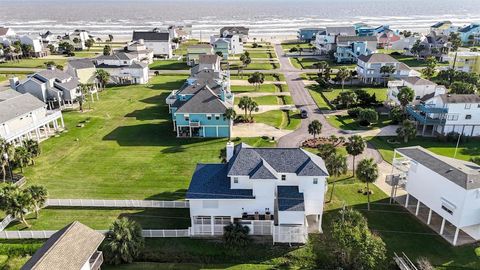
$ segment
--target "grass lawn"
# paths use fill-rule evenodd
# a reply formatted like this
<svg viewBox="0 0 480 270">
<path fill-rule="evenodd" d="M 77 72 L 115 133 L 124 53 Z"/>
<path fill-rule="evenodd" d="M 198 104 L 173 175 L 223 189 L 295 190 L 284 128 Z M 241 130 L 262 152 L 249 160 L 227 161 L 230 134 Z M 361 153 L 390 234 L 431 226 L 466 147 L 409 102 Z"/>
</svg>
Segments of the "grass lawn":
<svg viewBox="0 0 480 270">
<path fill-rule="evenodd" d="M 257 102 L 258 105 L 278 105 L 279 101 L 280 100 L 276 97 L 278 96 L 263 96 L 259 97 L 253 97 L 252 99 Z M 238 105 L 240 98 L 236 98 L 235 100 L 235 104 Z"/>
<path fill-rule="evenodd" d="M 0 74 L 0 82 L 6 81 L 8 78 L 6 74 Z"/>
<path fill-rule="evenodd" d="M 186 62 L 174 60 L 157 60 L 148 66 L 152 70 L 187 70 L 190 68 L 186 63 Z"/>
<path fill-rule="evenodd" d="M 255 114 L 254 117 L 255 122 L 263 123 L 280 129 L 295 130 L 300 126 L 301 122 L 300 114 L 297 112 L 285 112 L 278 110 L 273 110 L 258 114 Z"/>
<path fill-rule="evenodd" d="M 176 199 L 183 198 L 197 162 L 219 162 L 220 150 L 225 147 L 227 139 L 176 139 L 165 100 L 171 90 L 176 89 L 182 85 L 188 75 L 166 76 L 161 75 L 153 77 L 148 85 L 137 85 L 109 88 L 100 94 L 100 100 L 92 105 L 92 110 L 82 113 L 74 111 L 64 113 L 64 119 L 69 131 L 56 138 L 51 138 L 41 143 L 42 153 L 35 166 L 27 167 L 24 173 L 29 184 L 40 184 L 46 186 L 52 198 L 93 198 L 116 199 Z M 251 138 L 243 140 L 250 145 L 266 145 L 262 139 Z M 91 120 L 82 128 L 75 127 L 78 123 L 87 119 Z"/>
<path fill-rule="evenodd" d="M 173 51 L 173 54 L 176 55 L 185 55 L 187 54 L 187 50 L 188 46 L 199 44 L 199 41 L 194 39 L 190 39 L 192 40 L 187 40 L 183 42 L 179 45 L 179 48 Z"/>
<path fill-rule="evenodd" d="M 265 78 L 265 81 L 285 81 L 285 78 L 283 74 L 264 74 Z M 246 73 L 245 73 L 242 75 L 238 75 L 235 73 L 236 74 L 231 74 L 230 77 L 231 80 L 248 80 L 250 74 Z"/>
<path fill-rule="evenodd" d="M 420 59 L 420 60 L 415 57 L 416 56 L 397 55 L 391 55 L 391 56 L 399 61 L 404 63 L 410 67 L 425 67 L 427 63 L 426 62 L 425 60 Z M 436 64 L 439 66 L 448 66 L 448 62 L 440 62 Z"/>
<path fill-rule="evenodd" d="M 321 110 L 331 110 L 335 108 L 329 104 L 334 100 L 342 91 L 345 91 L 357 89 L 363 89 L 367 91 L 370 95 L 375 93 L 377 100 L 382 102 L 386 100 L 387 96 L 387 88 L 371 88 L 367 87 L 353 86 L 345 85 L 344 90 L 339 87 L 333 88 L 326 91 L 321 91 L 318 85 L 312 85 L 307 87 L 310 93 Z"/>
<path fill-rule="evenodd" d="M 400 147 L 413 146 L 419 145 L 437 154 L 449 157 L 453 157 L 455 153 L 456 142 L 444 142 L 434 138 L 427 138 L 417 137 L 407 143 L 390 143 L 387 141 L 396 141 L 396 137 L 374 137 L 369 140 L 379 151 L 385 161 L 391 163 L 393 158 L 393 150 Z M 456 158 L 464 160 L 470 160 L 471 157 L 480 156 L 480 142 L 477 140 L 471 140 L 467 142 L 460 142 L 456 157 Z"/>
<path fill-rule="evenodd" d="M 190 226 L 189 209 L 148 208 L 144 209 L 92 208 L 47 208 L 41 210 L 39 219 L 35 219 L 35 215 L 32 214 L 27 217 L 27 221 L 31 226 L 29 229 L 19 222 L 12 222 L 6 230 L 57 230 L 62 228 L 74 221 L 78 221 L 94 229 L 108 229 L 116 218 L 126 217 L 136 221 L 145 229 L 185 229 Z"/>
<path fill-rule="evenodd" d="M 102 52 L 98 52 L 85 50 L 86 51 L 76 51 L 75 53 L 75 57 L 84 58 L 91 58 L 96 57 L 102 54 Z"/>
<path fill-rule="evenodd" d="M 278 63 L 259 63 L 253 62 L 247 66 L 244 70 L 271 70 L 276 69 L 280 66 L 279 65 Z M 240 66 L 240 64 L 230 64 L 229 67 L 232 70 L 237 70 Z M 226 65 L 225 64 L 223 68 L 226 69 Z"/>
<path fill-rule="evenodd" d="M 331 125 L 337 128 L 345 130 L 368 130 L 372 129 L 379 128 L 389 125 L 391 121 L 388 115 L 379 115 L 379 117 L 378 122 L 370 125 L 371 126 L 366 127 L 362 126 L 357 123 L 356 119 L 352 118 L 348 115 L 334 115 L 330 116 L 326 116 L 326 118 L 330 125 Z"/>
<path fill-rule="evenodd" d="M 254 88 L 256 87 L 252 85 L 232 85 L 231 87 L 231 91 L 234 92 L 277 92 L 279 91 L 278 87 L 272 84 L 263 84 L 258 87 L 258 89 Z"/>
<path fill-rule="evenodd" d="M 310 58 L 294 57 L 295 58 L 290 58 L 292 65 L 298 69 L 316 69 L 316 68 L 315 64 L 322 61 L 314 58 Z M 354 69 L 356 65 L 357 64 L 345 64 L 337 63 L 333 61 L 329 60 L 325 61 L 330 65 L 330 67 L 338 69 L 343 67 L 349 69 Z"/>
<path fill-rule="evenodd" d="M 298 47 L 306 49 L 311 48 L 310 44 L 308 43 L 282 43 L 281 45 L 284 51 L 287 51 L 294 47 Z"/>
<path fill-rule="evenodd" d="M 249 50 L 251 51 L 246 50 L 250 53 L 250 56 L 252 59 L 257 58 L 269 58 L 276 59 L 276 57 L 274 52 L 261 51 Z"/>
<path fill-rule="evenodd" d="M 66 59 L 54 59 L 54 60 L 46 58 L 32 58 L 30 59 L 22 59 L 18 61 L 9 61 L 4 63 L 0 63 L 0 68 L 45 68 L 45 64 L 44 63 L 48 61 L 54 61 L 57 65 L 61 65 L 65 66 L 65 65 L 67 61 Z"/>
<path fill-rule="evenodd" d="M 137 263 L 115 266 L 111 266 L 107 265 L 101 268 L 107 270 L 111 269 L 120 270 L 168 270 L 174 269 L 195 270 L 211 270 L 215 269 L 238 270 L 248 270 L 252 269 L 259 270 L 274 269 L 274 265 L 248 264 L 239 264 L 235 265 L 223 264 L 217 264 L 185 263 L 165 263 L 143 262 L 137 262 Z"/>
</svg>

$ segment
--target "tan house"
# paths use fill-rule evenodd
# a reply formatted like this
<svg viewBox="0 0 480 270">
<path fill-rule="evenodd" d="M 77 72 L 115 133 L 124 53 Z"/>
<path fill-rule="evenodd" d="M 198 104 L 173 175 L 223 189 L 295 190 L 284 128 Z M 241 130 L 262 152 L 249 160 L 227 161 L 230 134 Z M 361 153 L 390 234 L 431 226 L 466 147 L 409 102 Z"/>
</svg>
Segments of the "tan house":
<svg viewBox="0 0 480 270">
<path fill-rule="evenodd" d="M 213 53 L 213 46 L 209 44 L 195 44 L 197 45 L 192 45 L 187 47 L 187 63 L 189 66 L 193 66 L 197 64 L 198 64 L 199 59 L 200 55 L 214 54 Z"/>
<path fill-rule="evenodd" d="M 95 78 L 96 68 L 92 60 L 88 59 L 77 59 L 73 60 L 70 60 L 67 65 L 66 70 L 67 73 L 73 77 L 76 77 L 80 83 L 84 84 L 88 84 L 95 83 L 96 79 Z"/>
</svg>

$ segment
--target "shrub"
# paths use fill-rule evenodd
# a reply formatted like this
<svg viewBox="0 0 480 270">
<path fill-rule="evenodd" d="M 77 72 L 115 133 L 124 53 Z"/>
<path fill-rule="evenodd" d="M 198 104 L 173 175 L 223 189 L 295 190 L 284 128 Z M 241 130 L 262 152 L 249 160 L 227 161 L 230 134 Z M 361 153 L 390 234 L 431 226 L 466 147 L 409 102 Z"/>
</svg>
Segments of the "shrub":
<svg viewBox="0 0 480 270">
<path fill-rule="evenodd" d="M 397 124 L 402 122 L 405 118 L 405 114 L 403 110 L 400 106 L 396 106 L 392 108 L 389 113 L 390 119 L 392 120 L 392 124 Z"/>
<path fill-rule="evenodd" d="M 348 115 L 353 118 L 357 118 L 359 114 L 360 111 L 364 109 L 363 108 L 357 107 L 349 109 L 348 108 L 347 113 Z"/>
<path fill-rule="evenodd" d="M 480 157 L 476 156 L 478 157 L 472 157 L 470 160 L 470 161 L 475 163 L 479 165 L 480 165 Z M 479 250 L 480 252 L 480 249 Z"/>
<path fill-rule="evenodd" d="M 362 109 L 359 111 L 357 119 L 362 126 L 366 126 L 370 125 L 370 124 L 378 121 L 378 113 L 373 109 L 368 108 L 366 109 Z"/>
<path fill-rule="evenodd" d="M 417 259 L 417 265 L 419 270 L 433 270 L 435 269 L 427 258 L 423 257 L 419 257 L 421 258 Z"/>
<path fill-rule="evenodd" d="M 250 242 L 251 240 L 249 236 L 249 231 L 250 231 L 249 227 L 243 225 L 238 223 L 232 224 L 234 223 L 230 223 L 230 224 L 224 227 L 224 229 L 223 240 L 226 247 L 230 249 L 234 249 L 241 248 L 247 246 Z"/>
</svg>

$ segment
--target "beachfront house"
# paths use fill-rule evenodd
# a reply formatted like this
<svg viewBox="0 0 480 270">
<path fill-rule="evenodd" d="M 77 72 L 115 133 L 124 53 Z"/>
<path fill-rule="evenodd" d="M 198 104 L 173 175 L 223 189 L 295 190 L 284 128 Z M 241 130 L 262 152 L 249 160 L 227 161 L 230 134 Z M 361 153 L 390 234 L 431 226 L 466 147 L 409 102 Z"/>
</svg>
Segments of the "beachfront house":
<svg viewBox="0 0 480 270">
<path fill-rule="evenodd" d="M 170 34 L 171 33 L 167 30 L 154 29 L 150 31 L 134 31 L 133 33 L 132 42 L 138 42 L 142 39 L 147 49 L 153 50 L 153 56 L 161 58 L 170 59 L 173 55 L 172 43 Z"/>
<path fill-rule="evenodd" d="M 400 105 L 400 101 L 398 100 L 397 96 L 399 92 L 402 88 L 407 87 L 411 88 L 414 92 L 414 99 L 413 104 L 418 104 L 422 101 L 428 100 L 430 98 L 441 94 L 445 94 L 447 90 L 444 85 L 439 85 L 429 80 L 420 77 L 417 76 L 413 77 L 406 77 L 399 80 L 388 81 L 387 103 L 391 105 Z"/>
<path fill-rule="evenodd" d="M 480 41 L 480 23 L 473 23 L 471 24 L 466 26 L 459 29 L 458 32 L 461 40 L 464 45 L 472 45 L 473 43 L 477 43 L 477 45 Z"/>
<path fill-rule="evenodd" d="M 220 30 L 220 36 L 237 35 L 239 36 L 239 41 L 242 43 L 246 43 L 248 39 L 249 33 L 249 28 L 241 26 L 225 26 L 227 27 L 222 27 Z"/>
<path fill-rule="evenodd" d="M 397 32 L 392 30 L 388 28 L 386 28 L 382 31 L 377 33 L 376 35 L 378 43 L 378 48 L 390 48 L 392 43 L 399 41 L 401 38 L 401 37 Z"/>
<path fill-rule="evenodd" d="M 235 35 L 227 34 L 229 35 L 217 36 L 219 35 L 214 35 L 210 37 L 210 43 L 213 47 L 214 52 L 217 53 L 221 53 L 224 59 L 228 59 L 228 56 L 231 55 L 243 54 L 244 52 L 244 48 L 243 44 L 240 40 L 240 36 L 239 35 Z"/>
<path fill-rule="evenodd" d="M 377 48 L 377 41 L 376 37 L 372 36 L 339 36 L 337 38 L 336 51 L 334 55 L 335 58 L 338 63 L 356 63 L 359 56 L 362 55 L 368 55 L 376 52 Z"/>
<path fill-rule="evenodd" d="M 418 146 L 395 149 L 393 160 L 393 175 L 399 180 L 399 184 L 404 187 L 406 194 L 397 198 L 398 202 L 405 206 L 408 210 L 454 246 L 472 243 L 480 240 L 480 165 L 470 162 L 438 155 Z"/>
<path fill-rule="evenodd" d="M 250 228 L 250 235 L 272 235 L 274 242 L 295 243 L 305 243 L 309 232 L 322 232 L 321 220 L 323 211 L 324 195 L 326 191 L 328 174 L 324 162 L 320 157 L 300 148 L 258 148 L 242 143 L 235 146 L 232 142 L 228 142 L 226 149 L 226 163 L 212 164 L 198 164 L 192 177 L 186 198 L 190 202 L 191 234 L 195 236 L 221 236 L 225 226 L 231 223 L 239 223 Z"/>
<path fill-rule="evenodd" d="M 62 38 L 63 41 L 67 41 L 75 47 L 75 50 L 84 50 L 88 47 L 85 46 L 85 42 L 90 38 L 89 32 L 85 30 L 79 29 L 77 29 L 72 32 L 68 33 L 65 34 Z"/>
<path fill-rule="evenodd" d="M 149 79 L 149 69 L 148 64 L 140 61 L 139 62 L 137 57 L 128 53 L 122 52 L 116 52 L 111 55 L 101 55 L 94 59 L 94 63 L 97 70 L 102 69 L 106 71 L 110 74 L 110 82 L 117 84 L 144 84 L 148 83 Z"/>
<path fill-rule="evenodd" d="M 394 42 L 391 42 L 390 49 L 393 50 L 399 50 L 403 51 L 402 53 L 406 55 L 411 55 L 411 50 L 415 44 L 419 41 L 422 41 L 426 38 L 422 35 L 414 35 L 407 37 L 403 37 L 398 40 Z"/>
<path fill-rule="evenodd" d="M 102 233 L 96 231 L 84 225 L 77 221 L 75 221 L 64 228 L 56 232 L 45 242 L 41 248 L 37 250 L 21 269 L 22 270 L 66 269 L 73 270 L 100 270 L 103 263 L 103 253 L 97 250 L 105 237 Z"/>
<path fill-rule="evenodd" d="M 12 142 L 18 144 L 27 139 L 35 139 L 39 141 L 48 137 L 58 131 L 64 128 L 64 121 L 60 110 L 48 110 L 46 104 L 34 96 L 28 93 L 22 94 L 10 89 L 0 91 L 0 137 L 4 139 L 8 142 Z"/>
<path fill-rule="evenodd" d="M 305 42 L 309 43 L 315 40 L 316 38 L 317 33 L 321 31 L 325 31 L 325 28 L 300 28 L 297 33 L 297 37 L 300 42 Z"/>
<path fill-rule="evenodd" d="M 0 41 L 2 41 L 2 39 L 6 39 L 15 37 L 16 35 L 16 34 L 12 28 L 6 27 L 0 27 Z"/>
<path fill-rule="evenodd" d="M 441 21 L 436 23 L 430 27 L 430 32 L 433 32 L 438 35 L 444 35 L 448 36 L 452 33 L 458 31 L 459 28 L 453 25 L 451 21 Z"/>
<path fill-rule="evenodd" d="M 376 27 L 372 27 L 368 25 L 361 23 L 354 25 L 355 29 L 356 32 L 358 36 L 377 36 L 379 33 L 383 33 L 384 31 L 389 30 L 389 25 L 381 25 Z"/>
<path fill-rule="evenodd" d="M 74 77 L 78 79 L 79 83 L 86 84 L 92 84 L 96 83 L 96 68 L 94 63 L 92 59 L 73 59 L 69 60 L 65 68 L 65 72 Z"/>
<path fill-rule="evenodd" d="M 44 70 L 37 72 L 23 80 L 19 80 L 16 76 L 10 79 L 10 84 L 11 88 L 21 93 L 29 93 L 36 97 L 43 102 L 49 105 L 49 108 L 59 108 L 72 107 L 77 100 L 77 98 L 80 94 L 78 87 L 79 83 L 78 79 L 67 73 L 52 66 L 51 66 Z"/>
<path fill-rule="evenodd" d="M 412 69 L 404 63 L 400 62 L 391 56 L 386 54 L 375 53 L 368 55 L 363 55 L 359 56 L 356 69 L 359 78 L 362 82 L 367 83 L 379 83 L 392 78 L 398 79 L 408 77 L 416 76 L 420 76 L 419 72 Z M 391 74 L 386 74 L 381 72 L 381 66 L 393 66 L 395 71 Z"/>
<path fill-rule="evenodd" d="M 326 27 L 324 31 L 319 31 L 316 35 L 315 42 L 315 46 L 317 50 L 318 50 L 320 54 L 328 54 L 331 50 L 336 50 L 337 38 L 339 36 L 356 36 L 355 28 L 352 26 L 340 27 Z"/>
<path fill-rule="evenodd" d="M 154 53 L 153 54 L 153 49 L 149 49 L 145 44 L 144 40 L 140 39 L 141 40 L 130 42 L 123 50 L 123 52 L 127 53 L 135 57 L 136 60 L 144 63 L 149 64 L 153 63 Z"/>
<path fill-rule="evenodd" d="M 460 71 L 472 73 L 480 74 L 480 52 L 461 51 L 461 52 L 456 53 L 456 57 L 455 58 L 455 53 L 450 53 L 449 62 L 451 69 L 454 65 L 455 66 L 455 70 Z"/>
<path fill-rule="evenodd" d="M 441 94 L 432 97 L 420 102 L 420 104 L 408 106 L 407 113 L 410 119 L 416 121 L 418 127 L 421 131 L 422 137 L 426 134 L 431 135 L 440 134 L 445 135 L 452 132 L 469 136 L 480 136 L 480 97 L 475 94 Z"/>
<path fill-rule="evenodd" d="M 230 92 L 228 75 L 220 69 L 220 63 L 221 57 L 215 54 L 213 55 L 201 55 L 199 59 L 199 64 L 191 69 L 191 76 L 180 89 L 172 91 L 165 101 L 169 107 L 169 111 L 172 116 L 173 128 L 176 133 L 177 137 L 230 137 L 233 123 L 233 119 L 229 119 L 225 117 L 226 109 L 233 108 L 234 100 L 234 95 Z"/>
<path fill-rule="evenodd" d="M 186 58 L 188 66 L 194 66 L 198 64 L 200 55 L 205 55 L 212 54 L 214 53 L 212 44 L 194 44 L 196 45 L 191 45 L 187 47 L 187 54 Z"/>
<path fill-rule="evenodd" d="M 447 58 L 451 45 L 449 41 L 449 36 L 441 34 L 436 34 L 436 32 L 432 32 L 425 36 L 425 37 L 420 43 L 424 48 L 419 54 L 420 57 L 425 58 L 431 56 L 436 58 L 443 62 L 445 58 Z"/>
<path fill-rule="evenodd" d="M 48 55 L 49 54 L 49 50 L 43 46 L 43 44 L 42 39 L 38 36 L 22 35 L 24 36 L 19 37 L 19 40 L 21 44 L 31 46 L 31 50 L 29 56 L 32 57 L 44 57 Z"/>
</svg>

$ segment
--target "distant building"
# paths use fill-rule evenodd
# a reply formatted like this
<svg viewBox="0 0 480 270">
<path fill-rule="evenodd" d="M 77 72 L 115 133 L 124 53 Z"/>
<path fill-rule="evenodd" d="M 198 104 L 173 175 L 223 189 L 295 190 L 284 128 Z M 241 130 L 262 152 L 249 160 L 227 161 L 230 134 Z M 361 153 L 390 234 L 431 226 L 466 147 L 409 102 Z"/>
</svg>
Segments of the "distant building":
<svg viewBox="0 0 480 270">
<path fill-rule="evenodd" d="M 412 36 L 400 38 L 399 40 L 392 42 L 391 41 L 390 49 L 395 50 L 403 50 L 403 54 L 410 55 L 410 51 L 417 41 L 422 41 L 426 38 L 423 36 L 417 35 L 413 36 L 412 34 Z"/>
<path fill-rule="evenodd" d="M 412 69 L 407 65 L 397 60 L 391 56 L 386 54 L 375 53 L 370 55 L 363 55 L 359 56 L 356 69 L 359 78 L 362 82 L 367 83 L 379 83 L 392 78 L 398 79 L 407 77 L 420 76 L 420 73 Z M 394 70 L 393 74 L 381 74 L 381 66 L 393 66 L 395 70 Z"/>
<path fill-rule="evenodd" d="M 372 36 L 339 36 L 337 38 L 336 51 L 334 55 L 338 63 L 356 63 L 359 56 L 362 55 L 369 55 L 376 52 L 377 48 L 377 41 L 376 37 Z"/>
<path fill-rule="evenodd" d="M 165 58 L 166 59 L 170 59 L 173 55 L 172 42 L 172 38 L 168 30 L 163 31 L 158 29 L 155 29 L 151 31 L 134 31 L 132 39 L 133 42 L 138 42 L 142 39 L 147 49 L 152 49 L 155 57 Z"/>
<path fill-rule="evenodd" d="M 69 60 L 65 69 L 65 73 L 66 72 L 73 77 L 76 77 L 80 83 L 85 84 L 91 84 L 96 83 L 96 68 L 94 63 L 92 59 L 75 59 L 73 60 Z"/>
<path fill-rule="evenodd" d="M 243 43 L 247 42 L 247 41 L 249 34 L 249 28 L 248 28 L 241 26 L 225 26 L 227 27 L 222 27 L 220 30 L 220 36 L 237 35 L 239 36 L 239 41 Z"/>
<path fill-rule="evenodd" d="M 436 34 L 436 32 L 431 32 L 422 40 L 420 44 L 424 46 L 424 50 L 420 52 L 420 57 L 426 58 L 427 57 L 432 56 L 443 61 L 448 55 L 451 45 L 449 41 L 449 37 L 445 35 L 441 34 Z"/>
<path fill-rule="evenodd" d="M 396 32 L 388 28 L 382 29 L 383 31 L 376 33 L 376 35 L 378 43 L 378 47 L 381 48 L 390 48 L 391 44 L 401 39 L 401 36 Z"/>
<path fill-rule="evenodd" d="M 20 43 L 26 45 L 30 45 L 32 49 L 31 53 L 30 51 L 30 56 L 33 57 L 44 57 L 48 55 L 49 54 L 49 50 L 44 47 L 43 44 L 42 39 L 38 36 L 35 37 L 27 35 L 26 35 L 19 37 Z"/>
<path fill-rule="evenodd" d="M 455 53 L 450 53 L 449 57 L 450 61 L 450 67 L 452 67 L 453 69 L 454 63 L 453 63 L 455 60 L 455 70 L 460 71 L 472 73 L 480 74 L 480 52 L 471 52 L 464 51 L 456 53 L 456 60 L 455 57 Z"/>
<path fill-rule="evenodd" d="M 430 27 L 430 32 L 434 32 L 437 35 L 444 35 L 448 36 L 452 33 L 458 31 L 459 27 L 454 26 L 451 21 L 442 21 L 436 23 Z"/>
<path fill-rule="evenodd" d="M 273 243 L 305 243 L 308 238 L 308 231 L 315 232 L 322 232 L 321 224 L 328 173 L 323 160 L 318 156 L 299 148 L 258 148 L 242 143 L 235 146 L 229 141 L 226 148 L 226 163 L 212 164 L 198 164 L 192 177 L 187 193 L 186 198 L 190 203 L 190 213 L 192 225 L 190 229 L 193 236 L 223 236 L 225 226 L 231 223 L 239 223 L 250 228 L 250 234 L 255 235 L 273 236 Z"/>
<path fill-rule="evenodd" d="M 62 114 L 59 110 L 53 111 L 47 110 L 47 105 L 36 97 L 28 93 L 22 94 L 10 89 L 0 91 L 0 138 L 4 138 L 7 142 L 11 142 L 18 144 L 27 139 L 34 139 L 38 141 L 48 137 L 63 128 L 64 124 Z"/>
<path fill-rule="evenodd" d="M 147 64 L 149 64 L 153 63 L 154 53 L 153 54 L 153 49 L 149 49 L 145 44 L 144 40 L 140 39 L 140 40 L 129 43 L 124 49 L 124 52 L 129 54 L 135 57 L 137 61 L 143 62 Z"/>
<path fill-rule="evenodd" d="M 39 248 L 20 270 L 54 270 L 58 269 L 81 270 L 100 270 L 103 260 L 103 253 L 97 249 L 105 238 L 103 234 L 91 229 L 77 221 L 76 221 L 55 233 L 47 240 L 41 248 Z"/>
<path fill-rule="evenodd" d="M 469 25 L 461 28 L 458 31 L 461 40 L 464 45 L 470 45 L 474 43 L 479 43 L 480 41 L 480 24 L 476 23 L 473 23 Z"/>
<path fill-rule="evenodd" d="M 0 40 L 1 42 L 2 38 L 12 38 L 16 36 L 16 34 L 12 28 L 6 27 L 0 27 Z"/>
<path fill-rule="evenodd" d="M 356 36 L 355 28 L 352 26 L 348 26 L 344 27 L 342 26 L 340 27 L 326 27 L 324 31 L 319 31 L 316 35 L 315 42 L 315 46 L 318 51 L 322 54 L 328 54 L 330 50 L 336 51 L 337 37 L 340 36 Z"/>
<path fill-rule="evenodd" d="M 213 35 L 210 39 L 210 43 L 213 47 L 214 52 L 217 53 L 217 52 L 222 53 L 224 59 L 228 59 L 229 54 L 230 55 L 235 55 L 244 53 L 244 47 L 239 35 L 234 35 L 228 34 L 230 35 L 221 36 Z"/>
<path fill-rule="evenodd" d="M 197 44 L 195 45 L 191 45 L 187 47 L 187 54 L 186 58 L 188 66 L 193 66 L 198 64 L 199 58 L 202 55 L 214 54 L 213 47 L 213 46 L 209 44 Z"/>
<path fill-rule="evenodd" d="M 110 82 L 117 84 L 144 84 L 148 83 L 149 79 L 149 69 L 148 64 L 138 61 L 135 55 L 123 52 L 116 52 L 111 55 L 101 55 L 94 59 L 94 62 L 97 70 L 100 69 L 106 70 L 110 75 Z"/>
<path fill-rule="evenodd" d="M 321 31 L 325 31 L 325 28 L 302 28 L 298 30 L 297 37 L 299 41 L 304 42 L 310 42 L 315 40 L 316 38 L 317 33 Z"/>
<path fill-rule="evenodd" d="M 62 38 L 63 41 L 67 41 L 68 42 L 74 46 L 76 50 L 84 50 L 88 47 L 85 46 L 85 42 L 90 38 L 89 31 L 77 29 L 73 31 L 73 32 L 65 34 Z M 78 42 L 74 42 L 77 41 L 78 39 Z"/>
<path fill-rule="evenodd" d="M 403 87 L 407 87 L 411 88 L 414 92 L 414 99 L 413 104 L 417 104 L 422 101 L 428 100 L 430 98 L 441 94 L 445 94 L 447 90 L 444 85 L 439 85 L 431 81 L 416 76 L 414 77 L 406 77 L 399 80 L 389 81 L 388 83 L 387 102 L 391 103 L 394 105 L 400 105 L 400 101 L 398 100 L 397 96 L 399 92 Z"/>
</svg>

